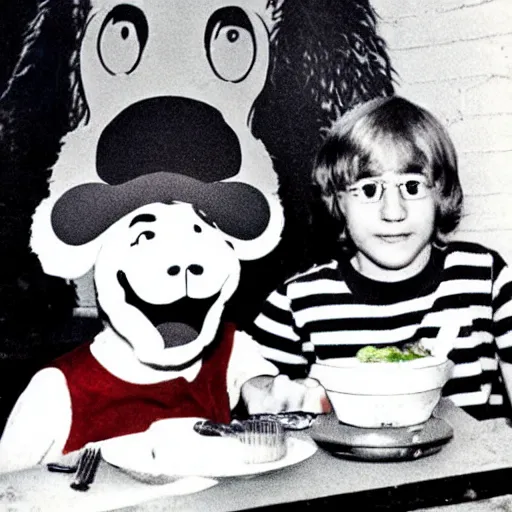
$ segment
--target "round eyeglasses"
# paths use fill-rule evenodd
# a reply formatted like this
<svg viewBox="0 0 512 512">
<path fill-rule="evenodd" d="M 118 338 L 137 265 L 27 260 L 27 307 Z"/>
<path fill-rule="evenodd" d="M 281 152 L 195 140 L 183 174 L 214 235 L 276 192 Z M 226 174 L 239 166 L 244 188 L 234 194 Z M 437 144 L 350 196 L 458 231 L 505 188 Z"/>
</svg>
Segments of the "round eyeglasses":
<svg viewBox="0 0 512 512">
<path fill-rule="evenodd" d="M 374 203 L 380 201 L 383 196 L 384 190 L 391 186 L 398 187 L 400 195 L 404 200 L 416 200 L 426 198 L 430 193 L 431 186 L 425 177 L 421 176 L 405 177 L 394 182 L 385 181 L 374 178 L 366 178 L 359 180 L 354 184 L 349 187 L 345 190 L 362 203 Z"/>
</svg>

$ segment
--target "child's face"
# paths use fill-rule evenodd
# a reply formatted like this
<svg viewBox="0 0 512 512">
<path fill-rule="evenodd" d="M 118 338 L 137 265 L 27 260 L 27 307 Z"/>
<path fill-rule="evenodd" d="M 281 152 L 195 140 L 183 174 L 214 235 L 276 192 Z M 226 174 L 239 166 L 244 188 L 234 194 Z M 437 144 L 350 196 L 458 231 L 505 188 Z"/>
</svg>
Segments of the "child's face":
<svg viewBox="0 0 512 512">
<path fill-rule="evenodd" d="M 357 249 L 356 257 L 359 269 L 362 273 L 379 280 L 388 281 L 396 281 L 408 278 L 421 270 L 429 257 L 434 227 L 436 208 L 435 190 L 425 175 L 406 171 L 402 172 L 387 170 L 378 176 L 360 179 L 346 191 L 339 193 L 339 205 L 346 220 L 348 232 Z"/>
</svg>

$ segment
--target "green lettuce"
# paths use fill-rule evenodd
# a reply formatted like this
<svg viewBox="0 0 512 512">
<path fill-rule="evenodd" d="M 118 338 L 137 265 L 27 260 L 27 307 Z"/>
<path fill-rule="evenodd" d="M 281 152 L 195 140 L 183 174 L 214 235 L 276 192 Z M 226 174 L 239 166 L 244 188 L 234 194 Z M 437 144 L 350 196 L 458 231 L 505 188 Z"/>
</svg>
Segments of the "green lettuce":
<svg viewBox="0 0 512 512">
<path fill-rule="evenodd" d="M 418 343 L 404 345 L 403 349 L 393 346 L 389 346 L 378 348 L 374 346 L 367 346 L 362 348 L 357 352 L 356 357 L 360 362 L 400 362 L 413 360 L 431 355 L 430 352 L 423 347 Z"/>
</svg>

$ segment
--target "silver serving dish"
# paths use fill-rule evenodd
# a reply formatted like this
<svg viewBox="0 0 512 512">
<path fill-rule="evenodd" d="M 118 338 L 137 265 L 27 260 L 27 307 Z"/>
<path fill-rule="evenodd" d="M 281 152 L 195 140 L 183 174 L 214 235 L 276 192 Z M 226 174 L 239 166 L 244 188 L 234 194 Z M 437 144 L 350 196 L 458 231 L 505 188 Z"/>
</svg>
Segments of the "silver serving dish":
<svg viewBox="0 0 512 512">
<path fill-rule="evenodd" d="M 313 423 L 310 433 L 312 438 L 320 447 L 336 456 L 361 460 L 378 461 L 389 461 L 412 460 L 433 454 L 441 450 L 444 445 L 450 441 L 453 436 L 453 428 L 443 419 L 432 417 L 424 423 L 408 427 L 392 428 L 361 428 L 341 423 L 333 413 L 328 415 L 320 415 Z"/>
</svg>

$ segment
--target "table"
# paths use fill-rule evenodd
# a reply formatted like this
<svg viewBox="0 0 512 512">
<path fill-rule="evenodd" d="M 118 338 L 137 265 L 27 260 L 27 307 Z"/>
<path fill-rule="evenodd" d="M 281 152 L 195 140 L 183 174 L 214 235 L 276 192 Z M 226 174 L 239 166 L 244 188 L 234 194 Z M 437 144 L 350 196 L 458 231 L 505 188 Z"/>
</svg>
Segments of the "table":
<svg viewBox="0 0 512 512">
<path fill-rule="evenodd" d="M 156 512 L 172 510 L 181 512 L 202 511 L 214 512 L 267 510 L 296 511 L 297 507 L 354 510 L 358 507 L 369 510 L 391 510 L 395 512 L 425 508 L 432 510 L 447 504 L 467 503 L 512 493 L 512 430 L 504 419 L 478 422 L 444 398 L 435 413 L 449 422 L 454 428 L 454 437 L 438 454 L 408 462 L 363 462 L 337 458 L 320 449 L 310 458 L 302 463 L 273 473 L 247 478 L 222 479 L 217 485 L 193 494 L 177 496 L 162 496 L 159 487 L 140 483 L 105 463 L 101 464 L 94 484 L 90 491 L 81 493 L 69 489 L 70 475 L 51 473 L 41 467 L 8 474 L 0 475 L 0 510 L 19 510 L 44 511 L 69 510 L 78 511 L 112 510 Z M 477 508 L 480 512 L 493 509 Z M 300 435 L 307 436 L 307 430 Z"/>
</svg>

